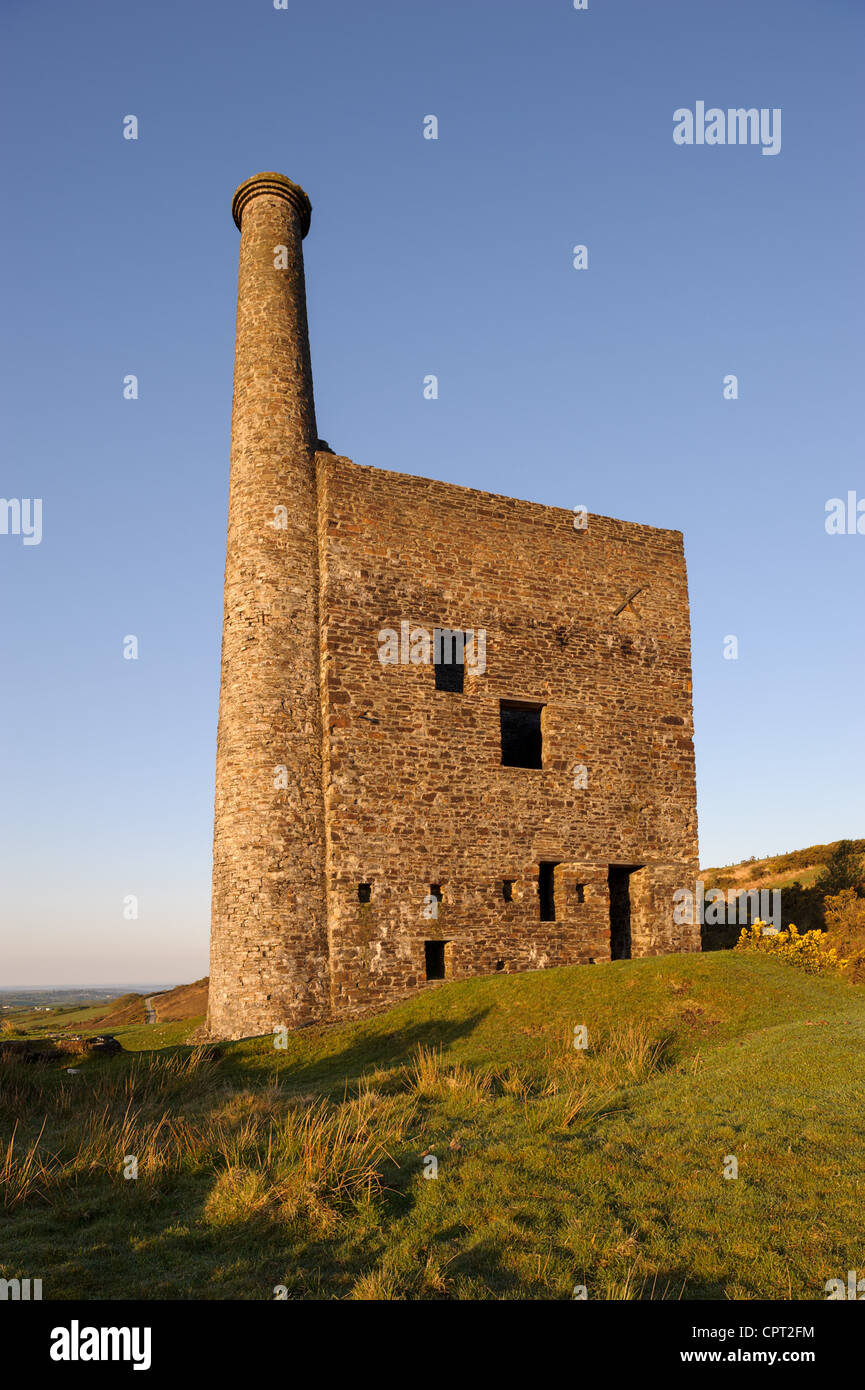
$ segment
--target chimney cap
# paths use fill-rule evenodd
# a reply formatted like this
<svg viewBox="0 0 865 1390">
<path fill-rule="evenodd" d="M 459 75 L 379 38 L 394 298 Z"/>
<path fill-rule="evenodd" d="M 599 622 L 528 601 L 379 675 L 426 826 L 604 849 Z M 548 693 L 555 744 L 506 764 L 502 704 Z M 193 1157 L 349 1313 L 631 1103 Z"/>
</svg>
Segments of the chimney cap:
<svg viewBox="0 0 865 1390">
<path fill-rule="evenodd" d="M 276 172 L 262 172 L 246 180 L 237 188 L 232 201 L 232 214 L 236 225 L 240 230 L 243 210 L 249 200 L 261 192 L 284 198 L 295 208 L 300 220 L 301 236 L 305 237 L 309 231 L 311 214 L 311 206 L 309 198 L 303 189 L 283 175 Z"/>
</svg>

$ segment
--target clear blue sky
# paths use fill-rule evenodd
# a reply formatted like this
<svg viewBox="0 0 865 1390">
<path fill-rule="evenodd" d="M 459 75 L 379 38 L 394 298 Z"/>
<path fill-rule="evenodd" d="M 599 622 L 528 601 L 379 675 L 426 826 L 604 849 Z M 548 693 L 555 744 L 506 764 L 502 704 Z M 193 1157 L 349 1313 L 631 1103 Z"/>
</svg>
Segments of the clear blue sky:
<svg viewBox="0 0 865 1390">
<path fill-rule="evenodd" d="M 257 170 L 279 169 L 307 189 L 314 207 L 306 260 L 319 433 L 358 462 L 684 531 L 691 587 L 701 854 L 705 865 L 863 833 L 863 535 L 827 536 L 825 501 L 865 487 L 862 444 L 863 80 L 865 13 L 859 0 L 593 0 L 579 13 L 569 0 L 293 1 L 281 12 L 268 0 L 7 3 L 3 13 L 4 453 L 0 494 L 44 499 L 42 544 L 0 534 L 3 607 L 1 984 L 175 981 L 205 974 L 238 234 L 229 215 L 233 188 Z M 673 144 L 673 110 L 696 105 L 782 109 L 782 151 Z M 122 660 L 123 635 L 139 636 L 140 660 Z M 139 375 L 140 399 L 122 400 L 125 374 Z M 574 244 L 589 246 L 589 270 L 572 269 Z M 422 399 L 424 374 L 439 376 L 439 400 Z M 725 374 L 739 376 L 739 400 L 722 399 Z M 421 138 L 425 115 L 439 117 L 439 141 Z M 122 919 L 124 895 L 139 897 L 139 920 Z M 121 138 L 125 115 L 139 117 L 139 140 Z M 727 634 L 739 637 L 739 660 L 722 658 Z"/>
</svg>

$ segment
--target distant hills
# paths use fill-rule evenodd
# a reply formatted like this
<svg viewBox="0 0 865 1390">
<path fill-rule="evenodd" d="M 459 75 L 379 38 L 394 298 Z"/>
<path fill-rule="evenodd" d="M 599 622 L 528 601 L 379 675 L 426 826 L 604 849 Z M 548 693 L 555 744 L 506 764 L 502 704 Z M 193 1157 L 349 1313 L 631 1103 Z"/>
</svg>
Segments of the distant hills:
<svg viewBox="0 0 865 1390">
<path fill-rule="evenodd" d="M 148 1021 L 145 1001 L 149 999 L 155 1018 L 156 1023 L 174 1022 L 206 1014 L 207 1002 L 208 978 L 204 977 L 196 982 L 147 995 L 133 994 L 122 996 L 115 1001 L 115 1006 L 100 1019 L 100 1028 L 112 1027 L 129 1023 L 143 1023 Z"/>
<path fill-rule="evenodd" d="M 706 889 L 713 887 L 728 889 L 784 888 L 798 881 L 804 887 L 810 887 L 831 855 L 842 841 L 813 845 L 806 848 L 760 858 L 753 857 L 727 866 L 700 869 L 700 873 Z M 851 842 L 858 853 L 865 854 L 865 839 L 858 839 Z"/>
<path fill-rule="evenodd" d="M 27 1008 L 36 1009 L 63 1009 L 72 1007 L 110 1003 L 120 997 L 128 997 L 165 991 L 171 988 L 163 983 L 149 984 L 66 987 L 31 987 L 21 986 L 9 988 L 0 988 L 0 1010 L 7 1010 Z"/>
<path fill-rule="evenodd" d="M 83 1002 L 62 1002 L 59 998 L 77 991 L 39 991 L 40 998 L 53 998 L 51 1005 L 33 1003 L 29 996 L 17 1007 L 0 1004 L 0 1049 L 19 1049 L 30 1041 L 43 1043 L 56 1051 L 76 1042 L 89 1046 L 87 1040 L 109 1035 L 119 1041 L 124 1051 L 163 1047 L 183 1042 L 203 1021 L 207 1011 L 207 977 L 193 983 L 147 993 L 130 991 L 117 995 L 109 991 L 110 999 L 86 997 Z"/>
</svg>

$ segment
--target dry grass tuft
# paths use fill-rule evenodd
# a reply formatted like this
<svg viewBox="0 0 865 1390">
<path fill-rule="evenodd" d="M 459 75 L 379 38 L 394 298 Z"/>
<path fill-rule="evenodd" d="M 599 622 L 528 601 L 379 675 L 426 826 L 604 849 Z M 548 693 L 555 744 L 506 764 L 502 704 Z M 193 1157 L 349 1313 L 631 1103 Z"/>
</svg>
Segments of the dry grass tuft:
<svg viewBox="0 0 865 1390">
<path fill-rule="evenodd" d="M 46 1198 L 53 1178 L 54 1164 L 50 1159 L 46 1160 L 38 1153 L 42 1131 L 35 1141 L 22 1149 L 20 1143 L 16 1152 L 17 1125 L 6 1144 L 0 1148 L 0 1194 L 3 1210 L 10 1211 L 22 1203 L 35 1198 Z"/>
<path fill-rule="evenodd" d="M 403 1069 L 403 1077 L 410 1090 L 427 1099 L 441 1099 L 454 1092 L 462 1092 L 477 1101 L 489 1099 L 493 1093 L 494 1077 L 492 1069 L 473 1070 L 461 1064 L 445 1065 L 440 1048 L 427 1048 L 421 1045 L 417 1049 L 412 1066 Z"/>
</svg>

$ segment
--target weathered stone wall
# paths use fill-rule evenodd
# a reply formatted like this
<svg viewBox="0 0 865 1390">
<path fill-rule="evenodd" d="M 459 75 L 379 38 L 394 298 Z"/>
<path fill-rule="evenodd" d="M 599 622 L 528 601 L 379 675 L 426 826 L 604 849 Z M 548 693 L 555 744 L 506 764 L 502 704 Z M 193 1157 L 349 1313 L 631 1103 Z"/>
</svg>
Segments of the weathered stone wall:
<svg viewBox="0 0 865 1390">
<path fill-rule="evenodd" d="M 632 954 L 699 948 L 698 933 L 673 923 L 672 888 L 692 884 L 698 864 L 686 574 L 680 534 L 591 515 L 586 532 L 574 530 L 573 513 L 356 465 L 348 460 L 319 455 L 319 516 L 330 950 L 334 1009 L 342 1013 L 394 998 L 424 982 L 424 941 L 446 939 L 448 976 L 609 959 L 608 865 L 645 865 L 632 879 Z M 466 676 L 464 694 L 436 690 L 432 664 L 380 664 L 378 633 L 406 621 L 414 628 L 486 629 L 486 672 Z M 501 766 L 499 699 L 542 703 L 544 756 L 541 770 Z M 540 860 L 556 862 L 556 921 L 540 921 L 537 879 Z M 444 896 L 436 918 L 426 895 L 438 884 Z M 573 786 L 576 766 L 586 766 L 587 787 Z M 358 883 L 371 884 L 371 902 L 358 902 Z M 642 591 L 617 616 L 614 611 L 639 586 Z M 512 903 L 501 896 L 505 879 L 513 883 Z"/>
</svg>

